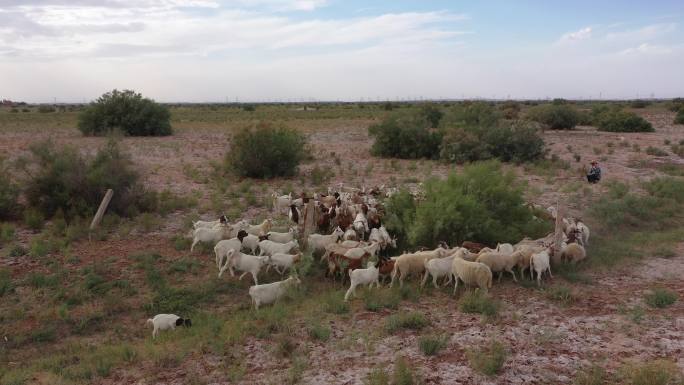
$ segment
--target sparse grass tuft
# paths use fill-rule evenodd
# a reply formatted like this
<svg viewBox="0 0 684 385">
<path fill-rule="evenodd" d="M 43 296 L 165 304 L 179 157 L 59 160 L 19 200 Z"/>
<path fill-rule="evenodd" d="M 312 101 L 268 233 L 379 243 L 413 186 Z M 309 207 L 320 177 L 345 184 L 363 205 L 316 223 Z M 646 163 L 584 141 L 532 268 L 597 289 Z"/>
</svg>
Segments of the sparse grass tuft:
<svg viewBox="0 0 684 385">
<path fill-rule="evenodd" d="M 388 373 L 381 367 L 375 367 L 369 372 L 364 381 L 364 385 L 390 385 L 390 377 Z"/>
<path fill-rule="evenodd" d="M 582 369 L 577 373 L 573 382 L 574 385 L 601 385 L 605 383 L 607 376 L 605 369 L 595 364 Z"/>
<path fill-rule="evenodd" d="M 347 314 L 350 310 L 349 304 L 345 302 L 343 295 L 334 291 L 327 295 L 324 299 L 323 307 L 326 312 L 334 314 Z"/>
<path fill-rule="evenodd" d="M 427 356 L 433 356 L 439 353 L 439 351 L 446 347 L 448 341 L 447 340 L 446 336 L 436 335 L 431 335 L 427 336 L 424 336 L 419 339 L 419 346 L 421 351 Z"/>
<path fill-rule="evenodd" d="M 684 377 L 675 363 L 671 361 L 662 359 L 652 361 L 643 363 L 636 363 L 626 364 L 621 367 L 618 373 L 619 383 L 627 385 L 679 385 L 684 383 Z"/>
<path fill-rule="evenodd" d="M 487 344 L 479 348 L 466 350 L 466 355 L 472 368 L 479 372 L 488 376 L 493 376 L 499 373 L 501 370 L 508 354 L 503 344 L 494 340 L 490 340 Z"/>
<path fill-rule="evenodd" d="M 498 302 L 490 298 L 479 290 L 477 291 L 469 292 L 464 294 L 459 303 L 460 310 L 465 313 L 475 313 L 483 315 L 490 318 L 496 317 L 500 306 Z"/>
<path fill-rule="evenodd" d="M 312 339 L 322 341 L 324 342 L 329 340 L 332 330 L 327 326 L 322 325 L 319 323 L 312 323 L 308 328 L 308 334 Z"/>
<path fill-rule="evenodd" d="M 655 308 L 664 308 L 668 307 L 673 304 L 677 301 L 678 297 L 677 293 L 663 288 L 656 288 L 650 293 L 645 296 L 645 300 L 648 305 Z"/>
<path fill-rule="evenodd" d="M 414 373 L 414 369 L 411 367 L 406 359 L 400 356 L 395 362 L 393 375 L 392 376 L 392 384 L 397 385 L 410 385 L 417 384 L 419 381 L 418 375 Z"/>
<path fill-rule="evenodd" d="M 668 156 L 668 153 L 660 148 L 651 146 L 648 146 L 645 152 L 649 155 L 662 157 L 667 156 Z"/>
<path fill-rule="evenodd" d="M 569 287 L 557 285 L 552 287 L 547 290 L 547 297 L 554 301 L 558 302 L 562 305 L 566 306 L 570 304 L 575 301 L 575 297 L 572 291 Z"/>
<path fill-rule="evenodd" d="M 396 332 L 402 329 L 406 329 L 419 330 L 428 325 L 429 322 L 422 313 L 416 312 L 401 312 L 390 316 L 386 319 L 385 326 L 385 330 L 390 333 Z"/>
</svg>

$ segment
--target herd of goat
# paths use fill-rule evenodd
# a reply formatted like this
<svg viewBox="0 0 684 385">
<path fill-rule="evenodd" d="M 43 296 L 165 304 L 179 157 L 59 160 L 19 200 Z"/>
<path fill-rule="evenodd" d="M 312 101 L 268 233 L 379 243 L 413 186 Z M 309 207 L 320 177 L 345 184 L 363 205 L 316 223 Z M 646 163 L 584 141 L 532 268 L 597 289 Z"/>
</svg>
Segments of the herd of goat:
<svg viewBox="0 0 684 385">
<path fill-rule="evenodd" d="M 438 287 L 438 280 L 444 279 L 444 286 L 453 283 L 455 294 L 459 281 L 486 291 L 492 286 L 492 274 L 499 272 L 499 281 L 505 272 L 510 273 L 516 282 L 516 267 L 522 276 L 527 269 L 540 286 L 543 273 L 547 272 L 552 279 L 551 262 L 554 251 L 554 234 L 535 240 L 526 238 L 514 245 L 506 243 L 490 248 L 482 244 L 466 241 L 459 247 L 451 248 L 443 241 L 436 249 L 405 252 L 399 256 L 387 257 L 389 250 L 396 247 L 396 238 L 392 238 L 381 222 L 385 211 L 380 198 L 390 196 L 394 191 L 377 188 L 372 190 L 330 191 L 326 194 L 315 194 L 311 198 L 272 194 L 274 213 L 281 215 L 287 214 L 291 225 L 288 232 L 272 231 L 273 223 L 270 218 L 255 226 L 243 220 L 230 224 L 225 216 L 213 221 L 198 221 L 193 224 L 191 252 L 199 241 L 214 244 L 215 261 L 220 278 L 227 269 L 232 277 L 236 270 L 242 273 L 241 278 L 250 273 L 255 284 L 248 291 L 256 310 L 261 305 L 273 303 L 285 293 L 289 287 L 301 283 L 296 274 L 277 282 L 259 285 L 258 276 L 262 269 L 268 270 L 272 267 L 282 276 L 293 269 L 301 259 L 300 243 L 314 255 L 321 255 L 321 261 L 327 263 L 326 276 L 340 276 L 344 285 L 347 275 L 351 283 L 344 300 L 354 294 L 355 288 L 361 285 L 379 286 L 381 281 L 391 277 L 390 287 L 398 280 L 401 286 L 408 276 L 422 276 L 421 286 L 431 277 L 434 286 Z M 563 217 L 563 240 L 560 259 L 575 263 L 586 258 L 585 246 L 589 240 L 589 229 L 580 219 Z M 305 218 L 313 218 L 318 233 L 313 233 L 304 239 L 298 237 Z M 548 207 L 550 216 L 555 218 L 556 212 L 553 207 Z M 314 215 L 307 215 L 306 211 L 312 207 L 315 211 Z M 310 199 L 315 200 L 313 205 L 307 204 Z"/>
</svg>

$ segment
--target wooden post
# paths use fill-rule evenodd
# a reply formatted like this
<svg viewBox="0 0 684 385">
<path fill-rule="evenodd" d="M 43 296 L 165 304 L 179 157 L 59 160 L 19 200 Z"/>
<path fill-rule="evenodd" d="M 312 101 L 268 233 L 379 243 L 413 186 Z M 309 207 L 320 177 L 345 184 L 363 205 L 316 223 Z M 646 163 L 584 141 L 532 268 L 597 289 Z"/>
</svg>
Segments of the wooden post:
<svg viewBox="0 0 684 385">
<path fill-rule="evenodd" d="M 304 228 L 302 242 L 307 248 L 308 246 L 306 243 L 308 242 L 308 236 L 314 232 L 315 228 L 315 205 L 313 197 L 306 203 L 304 221 Z"/>
<path fill-rule="evenodd" d="M 113 189 L 108 189 L 91 223 L 89 230 L 91 231 L 95 229 L 100 223 L 109 204 L 111 200 L 113 195 Z"/>
<path fill-rule="evenodd" d="M 562 222 L 564 215 L 564 211 L 561 206 L 558 199 L 557 201 L 556 208 L 556 216 L 554 237 L 553 254 L 552 262 L 555 264 L 559 264 L 561 261 L 561 246 L 563 239 L 563 229 Z"/>
</svg>

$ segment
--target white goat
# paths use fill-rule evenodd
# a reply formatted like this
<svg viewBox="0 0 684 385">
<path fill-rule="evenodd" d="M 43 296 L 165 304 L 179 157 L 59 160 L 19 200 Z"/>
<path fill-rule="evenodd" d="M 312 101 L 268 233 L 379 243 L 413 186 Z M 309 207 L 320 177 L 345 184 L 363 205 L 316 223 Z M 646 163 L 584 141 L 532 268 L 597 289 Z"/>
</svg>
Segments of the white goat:
<svg viewBox="0 0 684 385">
<path fill-rule="evenodd" d="M 215 228 L 199 228 L 194 230 L 193 237 L 193 242 L 191 246 L 191 254 L 194 250 L 194 248 L 197 243 L 202 242 L 213 243 L 214 245 L 223 239 L 226 239 L 230 237 L 230 227 L 224 224 L 222 224 Z"/>
<path fill-rule="evenodd" d="M 153 325 L 153 334 L 152 332 L 153 339 L 157 337 L 159 331 L 169 330 L 174 330 L 178 326 L 183 326 L 190 327 L 192 324 L 190 319 L 184 319 L 174 314 L 158 314 L 151 319 L 147 319 L 146 324 L 149 325 Z"/>
<path fill-rule="evenodd" d="M 379 243 L 371 243 L 371 245 L 367 246 L 358 247 L 349 249 L 344 255 L 346 257 L 352 259 L 360 259 L 365 257 L 369 257 L 376 256 L 378 251 L 380 247 Z"/>
<path fill-rule="evenodd" d="M 344 298 L 348 302 L 349 297 L 355 293 L 355 288 L 360 285 L 368 284 L 370 289 L 375 282 L 376 288 L 380 287 L 379 286 L 379 270 L 377 266 L 377 262 L 368 262 L 366 269 L 349 270 L 350 283 L 350 287 L 347 291 Z"/>
<path fill-rule="evenodd" d="M 243 274 L 237 279 L 241 280 L 247 273 L 251 273 L 254 283 L 258 285 L 258 274 L 263 266 L 267 263 L 268 257 L 262 256 L 257 256 L 245 254 L 231 249 L 228 253 L 228 257 L 225 263 L 220 270 L 218 276 L 221 277 L 226 268 L 230 270 L 231 276 L 234 276 L 233 268 L 243 272 Z"/>
<path fill-rule="evenodd" d="M 288 232 L 285 233 L 272 231 L 268 232 L 268 239 L 274 242 L 282 243 L 286 243 L 291 241 L 295 239 L 297 235 L 297 230 L 295 227 L 291 227 Z"/>
<path fill-rule="evenodd" d="M 361 211 L 356 214 L 353 224 L 353 228 L 359 235 L 360 240 L 365 240 L 365 235 L 369 230 L 368 220 L 362 211 Z"/>
<path fill-rule="evenodd" d="M 537 278 L 538 286 L 541 286 L 541 278 L 543 272 L 548 271 L 550 277 L 553 278 L 551 271 L 550 265 L 550 261 L 549 248 L 538 253 L 533 254 L 530 259 L 530 271 L 532 279 L 534 280 L 534 273 L 537 272 Z"/>
<path fill-rule="evenodd" d="M 454 258 L 456 254 L 452 254 L 451 256 L 440 258 L 425 260 L 424 264 L 425 268 L 425 272 L 423 278 L 421 282 L 421 287 L 424 286 L 429 276 L 431 275 L 433 279 L 433 284 L 435 288 L 438 288 L 437 281 L 440 278 L 444 276 L 448 276 L 448 280 L 443 285 L 447 285 L 451 283 L 452 279 L 452 263 Z"/>
<path fill-rule="evenodd" d="M 314 234 L 310 234 L 307 241 L 308 247 L 313 252 L 322 251 L 320 252 L 325 252 L 325 247 L 330 244 L 335 243 L 345 234 L 338 225 L 335 229 L 332 234 L 328 235 Z"/>
<path fill-rule="evenodd" d="M 292 192 L 288 195 L 279 196 L 275 191 L 271 194 L 273 202 L 273 210 L 277 213 L 281 213 L 285 210 L 289 208 L 292 203 Z"/>
<path fill-rule="evenodd" d="M 249 294 L 255 307 L 255 310 L 258 310 L 261 304 L 270 304 L 276 301 L 284 295 L 290 287 L 301 284 L 300 279 L 296 276 L 290 276 L 288 279 L 272 283 L 252 286 L 249 289 Z"/>
<path fill-rule="evenodd" d="M 358 235 L 354 229 L 353 228 L 349 228 L 344 232 L 343 239 L 344 240 L 351 240 L 358 241 L 359 239 Z M 371 235 L 373 234 L 371 231 Z M 369 240 L 371 240 L 372 241 L 370 237 Z"/>
<path fill-rule="evenodd" d="M 293 240 L 289 242 L 283 244 L 283 243 L 274 242 L 267 239 L 259 242 L 260 255 L 265 255 L 270 256 L 276 253 L 288 253 L 295 249 L 298 249 L 299 245 L 297 240 Z"/>
<path fill-rule="evenodd" d="M 258 236 L 267 234 L 271 229 L 272 227 L 272 223 L 271 219 L 265 219 L 261 224 L 257 225 L 249 225 L 246 229 L 246 231 L 250 234 Z"/>
<path fill-rule="evenodd" d="M 279 253 L 275 253 L 268 258 L 268 264 L 266 268 L 266 272 L 268 272 L 271 266 L 282 276 L 285 272 L 286 269 L 291 269 L 301 258 L 302 253 L 292 254 Z M 282 267 L 282 271 L 278 269 Z"/>
<path fill-rule="evenodd" d="M 497 244 L 496 251 L 496 252 L 508 255 L 512 254 L 515 251 L 514 246 L 509 243 L 504 243 L 502 244 Z"/>
<path fill-rule="evenodd" d="M 240 251 L 242 248 L 242 240 L 248 235 L 243 229 L 238 233 L 237 237 L 226 240 L 222 240 L 217 243 L 214 248 L 215 256 L 218 270 L 223 264 L 223 259 L 227 257 L 229 250 L 233 250 Z"/>
</svg>

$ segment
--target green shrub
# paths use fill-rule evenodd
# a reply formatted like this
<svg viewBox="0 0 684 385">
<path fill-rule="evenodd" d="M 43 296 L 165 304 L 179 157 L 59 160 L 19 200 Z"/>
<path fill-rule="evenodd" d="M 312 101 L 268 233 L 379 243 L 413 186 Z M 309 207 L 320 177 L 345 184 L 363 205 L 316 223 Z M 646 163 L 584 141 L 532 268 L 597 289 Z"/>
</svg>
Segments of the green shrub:
<svg viewBox="0 0 684 385">
<path fill-rule="evenodd" d="M 430 123 L 430 128 L 434 128 L 438 127 L 441 120 L 444 114 L 437 105 L 430 103 L 423 105 L 420 112 L 423 117 Z"/>
<path fill-rule="evenodd" d="M 674 123 L 675 124 L 684 124 L 684 108 L 680 108 L 675 118 Z"/>
<path fill-rule="evenodd" d="M 104 94 L 80 112 L 78 119 L 78 128 L 85 135 L 106 135 L 117 129 L 130 136 L 164 136 L 173 134 L 170 123 L 170 112 L 168 108 L 153 101 L 131 90 L 120 91 L 114 90 Z"/>
<path fill-rule="evenodd" d="M 527 116 L 532 120 L 540 123 L 553 130 L 563 130 L 572 129 L 579 123 L 581 116 L 575 108 L 567 104 L 549 104 L 537 106 L 530 109 Z"/>
<path fill-rule="evenodd" d="M 344 301 L 343 297 L 337 293 L 333 291 L 328 295 L 324 298 L 323 305 L 324 311 L 334 314 L 343 314 L 348 313 L 350 309 L 348 303 Z"/>
<path fill-rule="evenodd" d="M 231 148 L 226 157 L 226 165 L 228 169 L 241 176 L 255 178 L 269 178 L 295 175 L 300 162 L 305 158 L 305 150 L 306 140 L 304 136 L 296 130 L 284 127 L 275 127 L 269 124 L 262 123 L 251 129 L 244 129 L 238 132 L 234 137 L 231 144 Z"/>
<path fill-rule="evenodd" d="M 639 109 L 645 108 L 651 104 L 651 102 L 643 100 L 637 99 L 638 100 L 634 100 L 630 103 L 630 107 L 632 108 Z"/>
<path fill-rule="evenodd" d="M 678 297 L 677 293 L 666 289 L 660 288 L 656 288 L 650 293 L 645 296 L 646 303 L 650 306 L 656 308 L 665 308 L 673 304 L 677 301 Z"/>
<path fill-rule="evenodd" d="M 429 129 L 430 124 L 425 118 L 412 116 L 404 118 L 399 118 L 395 116 L 391 116 L 377 124 L 371 125 L 368 129 L 370 136 L 374 137 L 374 142 L 371 149 L 371 153 L 375 156 L 386 157 L 393 157 L 407 159 L 427 158 L 432 159 L 436 158 L 439 154 L 439 147 L 442 137 L 440 132 Z"/>
<path fill-rule="evenodd" d="M 500 120 L 500 114 L 487 103 L 473 103 L 468 105 L 455 107 L 447 117 L 443 125 L 444 137 L 440 149 L 440 156 L 443 160 L 460 163 L 497 158 L 503 161 L 523 162 L 533 160 L 543 156 L 544 142 L 533 125 L 525 122 L 513 122 Z"/>
<path fill-rule="evenodd" d="M 444 160 L 457 163 L 462 163 L 497 158 L 505 162 L 525 162 L 534 160 L 543 156 L 544 140 L 539 136 L 536 128 L 523 122 L 500 122 L 493 126 L 487 127 L 459 127 L 447 129 L 440 150 L 440 157 Z"/>
<path fill-rule="evenodd" d="M 447 338 L 444 336 L 434 336 L 424 336 L 419 339 L 419 346 L 421 351 L 427 356 L 434 356 L 447 345 Z"/>
<path fill-rule="evenodd" d="M 56 148 L 53 143 L 48 141 L 35 144 L 30 147 L 31 152 L 26 164 L 29 177 L 25 184 L 25 193 L 28 203 L 46 217 L 51 218 L 59 209 L 68 220 L 77 217 L 90 217 L 98 207 L 107 189 L 114 189 L 114 194 L 108 208 L 108 212 L 124 216 L 132 216 L 141 211 L 153 210 L 157 202 L 155 195 L 145 191 L 138 174 L 134 169 L 132 159 L 121 150 L 115 141 L 110 140 L 104 147 L 100 148 L 94 158 L 82 156 L 77 149 L 72 147 Z"/>
<path fill-rule="evenodd" d="M 364 382 L 364 385 L 390 385 L 390 378 L 387 372 L 381 367 L 376 367 L 369 372 Z"/>
<path fill-rule="evenodd" d="M 496 317 L 500 306 L 499 303 L 483 294 L 480 290 L 464 294 L 459 303 L 460 310 L 465 313 L 472 313 L 481 314 L 487 317 Z"/>
<path fill-rule="evenodd" d="M 548 290 L 547 295 L 549 298 L 563 305 L 568 305 L 574 301 L 575 297 L 572 291 L 569 287 L 563 286 L 554 286 Z"/>
<path fill-rule="evenodd" d="M 402 312 L 390 316 L 386 319 L 385 330 L 390 333 L 393 333 L 402 329 L 408 329 L 419 330 L 428 325 L 429 322 L 422 313 L 416 312 Z"/>
<path fill-rule="evenodd" d="M 598 115 L 594 123 L 600 131 L 617 132 L 651 132 L 655 131 L 650 123 L 635 113 L 614 108 L 613 108 Z"/>
<path fill-rule="evenodd" d="M 644 183 L 644 188 L 648 191 L 650 195 L 657 198 L 673 200 L 680 204 L 684 204 L 684 180 L 682 179 L 671 177 L 659 177 L 653 179 L 648 182 Z"/>
<path fill-rule="evenodd" d="M 15 218 L 19 212 L 17 200 L 19 193 L 19 187 L 13 182 L 13 178 L 8 168 L 4 164 L 4 158 L 0 157 L 0 220 Z"/>
<path fill-rule="evenodd" d="M 550 231 L 550 223 L 535 220 L 532 211 L 524 202 L 522 188 L 512 172 L 503 172 L 498 162 L 484 162 L 466 166 L 461 174 L 452 173 L 446 180 L 431 179 L 425 183 L 425 198 L 417 203 L 406 193 L 397 194 L 388 200 L 386 227 L 400 236 L 406 233 L 409 245 L 431 247 L 442 241 L 455 245 L 467 240 L 488 244 L 500 242 L 516 242 L 526 236 L 537 238 L 542 236 Z M 416 211 L 411 212 L 414 206 Z"/>
<path fill-rule="evenodd" d="M 51 105 L 40 105 L 37 110 L 40 113 L 51 113 L 56 111 L 55 107 Z"/>
<path fill-rule="evenodd" d="M 499 373 L 505 361 L 508 354 L 503 344 L 494 340 L 492 340 L 481 348 L 466 350 L 466 355 L 473 369 L 488 376 L 492 376 Z"/>
</svg>

